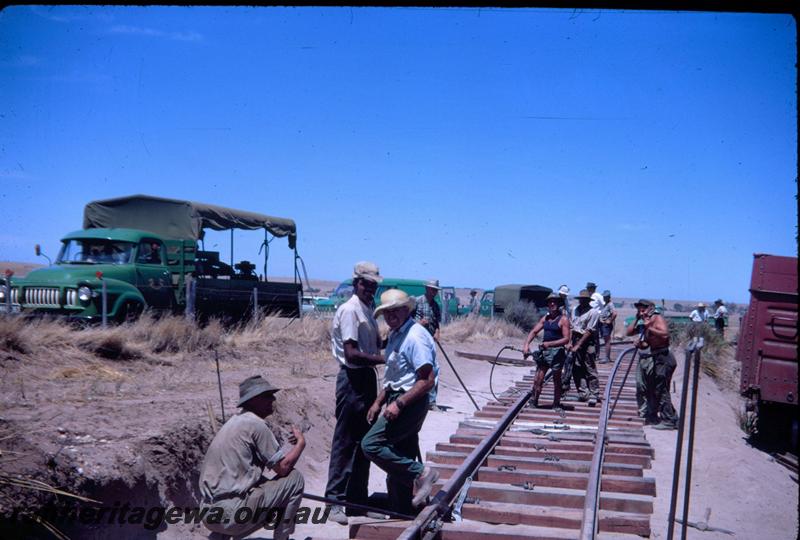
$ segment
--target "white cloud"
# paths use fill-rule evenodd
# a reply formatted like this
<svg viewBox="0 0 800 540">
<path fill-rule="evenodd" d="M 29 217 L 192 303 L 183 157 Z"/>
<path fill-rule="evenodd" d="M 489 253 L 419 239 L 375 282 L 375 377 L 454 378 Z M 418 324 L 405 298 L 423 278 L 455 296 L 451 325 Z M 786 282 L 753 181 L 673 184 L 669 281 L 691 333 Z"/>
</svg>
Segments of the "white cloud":
<svg viewBox="0 0 800 540">
<path fill-rule="evenodd" d="M 116 25 L 109 28 L 109 33 L 139 36 L 160 38 L 178 41 L 198 41 L 202 40 L 202 35 L 194 31 L 184 32 L 165 32 L 157 29 L 123 25 Z"/>
</svg>

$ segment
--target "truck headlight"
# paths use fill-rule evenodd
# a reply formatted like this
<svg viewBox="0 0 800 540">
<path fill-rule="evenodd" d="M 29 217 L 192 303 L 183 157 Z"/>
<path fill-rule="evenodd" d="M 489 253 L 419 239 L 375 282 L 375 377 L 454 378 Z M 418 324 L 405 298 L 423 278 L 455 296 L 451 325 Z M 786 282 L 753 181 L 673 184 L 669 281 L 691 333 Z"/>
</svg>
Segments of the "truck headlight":
<svg viewBox="0 0 800 540">
<path fill-rule="evenodd" d="M 78 287 L 78 296 L 79 300 L 83 302 L 87 302 L 91 299 L 92 295 L 92 291 L 89 287 L 85 286 Z"/>
<path fill-rule="evenodd" d="M 0 301 L 6 301 L 7 287 L 6 285 L 2 285 L 1 287 L 0 285 Z"/>
</svg>

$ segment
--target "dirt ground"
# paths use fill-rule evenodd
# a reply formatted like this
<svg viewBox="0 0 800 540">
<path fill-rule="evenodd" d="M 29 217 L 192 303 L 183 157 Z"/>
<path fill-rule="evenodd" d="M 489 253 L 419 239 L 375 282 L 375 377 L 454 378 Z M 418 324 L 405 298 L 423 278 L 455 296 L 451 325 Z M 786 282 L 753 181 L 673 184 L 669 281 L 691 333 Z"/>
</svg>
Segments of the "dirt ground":
<svg viewBox="0 0 800 540">
<path fill-rule="evenodd" d="M 0 323 L 0 513 L 5 516 L 24 508 L 35 509 L 53 499 L 49 493 L 10 485 L 7 478 L 33 478 L 70 492 L 94 498 L 111 507 L 116 501 L 145 506 L 195 506 L 198 468 L 221 414 L 214 350 L 218 351 L 226 418 L 234 413 L 240 380 L 260 373 L 281 388 L 276 414 L 267 420 L 281 439 L 293 423 L 305 430 L 308 445 L 297 467 L 306 478 L 306 493 L 324 493 L 332 429 L 336 365 L 329 352 L 328 321 L 276 319 L 231 335 L 213 327 L 198 333 L 171 321 L 152 322 L 144 329 L 121 327 L 104 336 L 99 329 L 76 332 L 51 324 L 28 327 Z M 729 354 L 721 384 L 701 373 L 689 521 L 702 521 L 707 507 L 711 509 L 710 525 L 732 530 L 737 538 L 793 539 L 798 537 L 798 488 L 788 471 L 767 454 L 749 446 L 737 423 L 738 396 L 731 382 L 737 377 Z M 456 349 L 495 355 L 503 345 L 522 346 L 523 334 L 513 329 L 472 327 L 459 323 L 444 327 L 442 345 L 480 406 L 489 399 L 489 363 L 457 356 Z M 438 403 L 450 408 L 430 413 L 420 437 L 423 454 L 454 432 L 459 421 L 475 410 L 442 355 Z M 645 433 L 657 452 L 650 474 L 656 478 L 658 494 L 652 519 L 653 538 L 665 538 L 676 434 L 647 428 Z M 151 532 L 139 527 L 112 530 L 115 538 L 207 538 L 202 526 L 172 525 Z M 294 538 L 346 538 L 348 528 L 333 524 L 299 526 Z M 525 367 L 497 366 L 492 380 L 496 394 L 531 370 Z M 110 530 L 89 526 L 61 529 L 73 538 L 107 538 Z M 20 537 L 22 529 L 10 521 L 0 521 L 0 537 Z M 371 491 L 385 491 L 383 473 L 373 466 L 370 481 Z M 689 538 L 712 540 L 729 536 L 689 528 Z M 679 363 L 673 400 L 678 405 L 684 353 L 675 350 Z M 24 530 L 24 536 L 49 537 L 39 525 Z M 252 538 L 271 538 L 265 530 Z"/>
</svg>

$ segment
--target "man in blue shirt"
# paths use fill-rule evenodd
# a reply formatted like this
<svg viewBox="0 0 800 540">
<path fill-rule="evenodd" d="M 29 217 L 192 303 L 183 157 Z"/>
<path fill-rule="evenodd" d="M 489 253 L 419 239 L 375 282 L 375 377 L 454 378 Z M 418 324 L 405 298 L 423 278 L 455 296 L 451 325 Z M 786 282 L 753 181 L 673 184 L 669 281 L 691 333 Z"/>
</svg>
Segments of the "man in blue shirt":
<svg viewBox="0 0 800 540">
<path fill-rule="evenodd" d="M 418 436 L 427 414 L 429 401 L 435 400 L 435 385 L 439 370 L 436 359 L 435 344 L 429 332 L 412 318 L 416 301 L 400 289 L 389 289 L 381 295 L 381 304 L 375 311 L 376 318 L 383 314 L 390 331 L 385 351 L 386 367 L 382 389 L 367 413 L 367 422 L 374 423 L 362 440 L 361 447 L 367 458 L 386 472 L 389 503 L 392 510 L 405 513 L 412 513 L 414 508 L 424 503 L 430 493 L 432 485 L 438 478 L 438 472 L 414 459 L 419 455 Z"/>
</svg>

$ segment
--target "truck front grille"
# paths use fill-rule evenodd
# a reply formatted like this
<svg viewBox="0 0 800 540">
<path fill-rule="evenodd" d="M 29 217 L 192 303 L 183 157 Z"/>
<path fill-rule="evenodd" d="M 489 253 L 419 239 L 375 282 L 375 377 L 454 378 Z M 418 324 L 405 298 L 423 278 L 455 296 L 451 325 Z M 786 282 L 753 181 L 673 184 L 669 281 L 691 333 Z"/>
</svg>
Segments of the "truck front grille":
<svg viewBox="0 0 800 540">
<path fill-rule="evenodd" d="M 28 287 L 24 289 L 24 302 L 26 305 L 41 306 L 59 306 L 59 289 L 54 287 Z"/>
<path fill-rule="evenodd" d="M 66 300 L 65 304 L 68 305 L 74 306 L 78 305 L 77 289 L 66 289 Z"/>
</svg>

